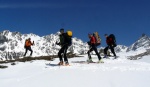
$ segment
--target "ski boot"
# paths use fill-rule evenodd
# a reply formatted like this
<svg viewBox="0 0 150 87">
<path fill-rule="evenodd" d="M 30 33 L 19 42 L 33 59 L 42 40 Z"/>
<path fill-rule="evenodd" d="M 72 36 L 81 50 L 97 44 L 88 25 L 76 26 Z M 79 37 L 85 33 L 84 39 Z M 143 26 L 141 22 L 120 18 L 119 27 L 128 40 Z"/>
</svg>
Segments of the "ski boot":
<svg viewBox="0 0 150 87">
<path fill-rule="evenodd" d="M 61 61 L 57 64 L 61 66 L 63 65 L 63 61 Z"/>
<path fill-rule="evenodd" d="M 92 59 L 88 59 L 87 62 L 89 63 L 93 63 Z"/>
<path fill-rule="evenodd" d="M 104 58 L 108 59 L 108 56 L 107 55 L 104 55 L 103 59 Z"/>
<path fill-rule="evenodd" d="M 65 62 L 65 66 L 70 66 L 68 62 L 69 61 Z"/>
<path fill-rule="evenodd" d="M 97 63 L 104 63 L 101 58 Z"/>
</svg>

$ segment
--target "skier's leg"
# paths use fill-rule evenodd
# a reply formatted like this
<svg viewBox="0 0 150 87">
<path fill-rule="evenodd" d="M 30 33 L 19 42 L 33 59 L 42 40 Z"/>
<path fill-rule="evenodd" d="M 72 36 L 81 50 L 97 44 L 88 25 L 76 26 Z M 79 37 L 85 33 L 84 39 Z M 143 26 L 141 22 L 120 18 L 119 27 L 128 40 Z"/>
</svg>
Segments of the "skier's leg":
<svg viewBox="0 0 150 87">
<path fill-rule="evenodd" d="M 114 47 L 112 46 L 110 46 L 111 52 L 112 52 L 115 57 L 116 55 L 116 54 L 114 50 Z"/>
<path fill-rule="evenodd" d="M 101 60 L 101 57 L 97 50 L 96 46 L 93 45 L 92 47 L 98 57 L 99 60 Z"/>
<path fill-rule="evenodd" d="M 67 44 L 64 49 L 64 61 L 68 63 L 68 59 L 66 53 L 67 55 L 67 51 L 68 47 Z"/>
<path fill-rule="evenodd" d="M 87 51 L 88 55 L 88 58 L 91 59 L 91 54 L 89 53 L 93 51 L 93 50 L 92 46 L 88 52 Z"/>
<path fill-rule="evenodd" d="M 25 53 L 24 55 L 25 57 L 28 50 L 27 46 L 25 49 Z"/>
<path fill-rule="evenodd" d="M 30 46 L 28 50 L 32 53 L 30 53 L 30 56 L 32 56 L 33 51 Z"/>
<path fill-rule="evenodd" d="M 62 56 L 63 51 L 64 53 L 64 46 L 59 50 L 58 54 L 58 58 L 59 56 L 60 61 L 63 61 Z"/>
<path fill-rule="evenodd" d="M 107 56 L 107 52 L 109 47 L 110 46 L 105 47 L 104 52 L 104 58 L 108 57 Z"/>
</svg>

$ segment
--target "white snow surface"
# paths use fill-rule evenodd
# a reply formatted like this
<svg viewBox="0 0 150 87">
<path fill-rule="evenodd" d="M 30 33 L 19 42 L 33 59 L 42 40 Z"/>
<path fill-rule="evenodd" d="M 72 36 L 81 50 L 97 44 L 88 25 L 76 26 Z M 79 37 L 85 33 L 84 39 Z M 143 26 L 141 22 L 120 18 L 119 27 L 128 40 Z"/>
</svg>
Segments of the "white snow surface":
<svg viewBox="0 0 150 87">
<path fill-rule="evenodd" d="M 46 65 L 47 63 L 56 64 L 60 61 L 57 57 L 54 61 L 35 60 L 37 61 L 27 62 L 23 63 L 19 62 L 14 66 L 13 66 L 9 64 L 4 64 L 9 66 L 5 69 L 0 69 L 0 82 L 1 87 L 149 87 L 150 85 L 150 56 L 146 56 L 139 60 L 127 60 L 127 58 L 123 55 L 127 55 L 122 53 L 123 54 L 118 54 L 120 57 L 114 61 L 113 58 L 107 59 L 103 59 L 104 63 L 96 64 L 97 63 L 85 64 L 76 63 L 79 61 L 86 61 L 87 59 L 87 54 L 82 57 L 75 58 L 69 59 L 69 62 L 71 66 L 54 66 Z M 96 56 L 92 55 L 93 61 L 97 61 L 98 60 Z"/>
</svg>

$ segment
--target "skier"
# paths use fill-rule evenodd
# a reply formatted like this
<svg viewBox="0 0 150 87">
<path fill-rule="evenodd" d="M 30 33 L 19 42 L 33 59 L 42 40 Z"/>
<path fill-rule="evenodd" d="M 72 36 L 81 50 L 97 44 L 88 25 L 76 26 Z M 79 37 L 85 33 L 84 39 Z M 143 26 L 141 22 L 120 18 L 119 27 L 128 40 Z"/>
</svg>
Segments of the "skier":
<svg viewBox="0 0 150 87">
<path fill-rule="evenodd" d="M 61 48 L 58 53 L 58 54 L 60 61 L 58 64 L 59 65 L 64 65 L 64 63 L 65 61 L 65 65 L 68 66 L 69 64 L 68 59 L 66 54 L 67 52 L 68 47 L 71 45 L 71 41 L 72 39 L 68 37 L 67 33 L 64 33 L 64 29 L 62 29 L 64 28 L 60 29 L 60 33 L 61 33 L 59 36 L 60 42 L 58 43 L 57 41 L 56 44 L 61 46 Z M 62 56 L 62 52 L 64 56 L 64 62 L 63 61 Z"/>
<path fill-rule="evenodd" d="M 24 45 L 25 50 L 25 54 L 24 55 L 25 57 L 28 50 L 31 51 L 30 56 L 32 56 L 33 50 L 31 49 L 31 45 L 34 45 L 34 40 L 32 44 L 31 39 L 32 38 L 28 38 L 25 42 L 25 47 Z"/>
<path fill-rule="evenodd" d="M 115 54 L 114 48 L 116 47 L 116 43 L 114 42 L 114 38 L 111 38 L 113 37 L 106 35 L 108 34 L 103 35 L 106 37 L 106 42 L 108 46 L 106 48 L 105 46 L 104 53 L 104 58 L 107 58 L 107 53 L 108 49 L 110 49 L 114 56 L 114 59 L 118 58 L 116 56 L 116 52 Z"/>
<path fill-rule="evenodd" d="M 98 63 L 103 63 L 103 60 L 102 62 L 101 57 L 97 50 L 96 43 L 96 38 L 92 35 L 94 34 L 89 33 L 88 36 L 90 40 L 91 41 L 87 42 L 90 47 L 89 51 L 87 52 L 88 54 L 88 58 L 90 58 L 86 61 L 90 63 L 91 62 L 93 62 L 91 57 L 90 52 L 92 52 L 94 50 L 96 54 L 97 55 L 99 60 Z"/>
</svg>

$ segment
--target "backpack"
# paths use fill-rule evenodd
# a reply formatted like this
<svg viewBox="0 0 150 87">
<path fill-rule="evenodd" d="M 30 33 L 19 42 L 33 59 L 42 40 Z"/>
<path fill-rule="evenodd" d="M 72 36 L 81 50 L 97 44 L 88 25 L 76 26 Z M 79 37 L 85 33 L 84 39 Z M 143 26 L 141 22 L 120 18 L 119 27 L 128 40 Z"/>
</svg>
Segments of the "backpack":
<svg viewBox="0 0 150 87">
<path fill-rule="evenodd" d="M 67 41 L 69 46 L 73 45 L 72 44 L 72 35 L 73 35 L 72 31 L 69 30 L 66 32 L 67 36 Z"/>
<path fill-rule="evenodd" d="M 101 44 L 101 39 L 98 33 L 99 32 L 94 32 L 93 35 L 94 36 L 96 40 L 96 44 L 97 46 Z"/>
<path fill-rule="evenodd" d="M 72 37 L 72 31 L 68 30 L 67 33 L 68 36 L 71 37 Z"/>
<path fill-rule="evenodd" d="M 27 39 L 25 41 L 25 45 L 23 46 L 28 47 L 34 44 L 34 40 L 32 44 L 31 41 Z"/>
<path fill-rule="evenodd" d="M 116 42 L 116 38 L 114 34 L 110 34 L 109 37 L 110 38 L 114 39 L 113 40 L 113 44 L 115 48 L 117 46 Z"/>
<path fill-rule="evenodd" d="M 24 44 L 24 48 L 26 48 L 28 44 L 28 40 L 26 39 Z"/>
</svg>

